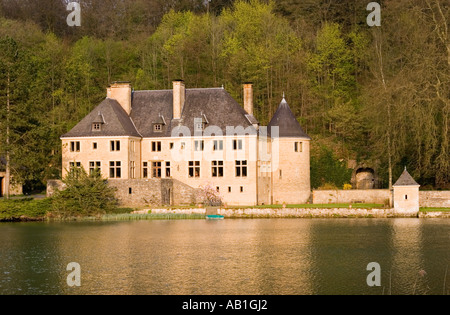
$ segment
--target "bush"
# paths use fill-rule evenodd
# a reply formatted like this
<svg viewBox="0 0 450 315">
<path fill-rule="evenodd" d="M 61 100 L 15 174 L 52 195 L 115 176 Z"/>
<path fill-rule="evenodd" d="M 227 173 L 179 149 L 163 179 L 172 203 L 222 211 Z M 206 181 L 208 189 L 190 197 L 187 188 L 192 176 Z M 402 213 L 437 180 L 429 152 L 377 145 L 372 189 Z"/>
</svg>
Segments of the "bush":
<svg viewBox="0 0 450 315">
<path fill-rule="evenodd" d="M 46 217 L 47 214 L 52 208 L 50 199 L 34 200 L 31 198 L 24 198 L 26 199 L 12 200 L 4 200 L 0 201 L 0 220 L 16 220 L 20 219 L 24 217 L 28 219 L 40 219 Z"/>
<path fill-rule="evenodd" d="M 331 183 L 325 183 L 316 189 L 321 190 L 337 190 L 339 189 L 335 184 Z"/>
<path fill-rule="evenodd" d="M 94 172 L 90 175 L 82 168 L 75 168 L 71 170 L 63 181 L 66 185 L 66 189 L 56 193 L 53 198 L 52 209 L 53 207 L 52 215 L 61 218 L 88 216 L 100 216 L 109 213 L 113 213 L 117 210 L 118 202 L 115 196 L 116 189 L 111 187 L 107 184 L 107 180 L 102 178 L 99 172 Z"/>
<path fill-rule="evenodd" d="M 351 178 L 352 170 L 346 167 L 346 163 L 337 159 L 331 150 L 324 146 L 320 146 L 318 151 L 311 155 L 311 185 L 314 190 L 326 184 L 329 184 L 338 187 L 343 187 L 344 184 L 350 182 Z"/>
</svg>

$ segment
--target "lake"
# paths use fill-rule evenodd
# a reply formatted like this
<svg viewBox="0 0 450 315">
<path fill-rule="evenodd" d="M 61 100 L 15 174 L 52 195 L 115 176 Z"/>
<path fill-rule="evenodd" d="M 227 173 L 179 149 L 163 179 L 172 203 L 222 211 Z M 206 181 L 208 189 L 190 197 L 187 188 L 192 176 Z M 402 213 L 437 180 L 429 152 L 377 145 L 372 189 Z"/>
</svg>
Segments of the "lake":
<svg viewBox="0 0 450 315">
<path fill-rule="evenodd" d="M 0 294 L 127 294 L 172 295 L 240 295 L 381 294 L 450 294 L 450 219 L 227 219 L 220 221 L 195 220 L 161 221 L 41 223 L 0 223 Z M 70 272 L 65 269 L 70 262 L 77 262 L 81 268 L 81 286 L 69 287 L 66 280 Z M 366 280 L 372 270 L 367 271 L 367 264 L 377 262 L 381 269 L 381 286 L 369 287 Z"/>
</svg>

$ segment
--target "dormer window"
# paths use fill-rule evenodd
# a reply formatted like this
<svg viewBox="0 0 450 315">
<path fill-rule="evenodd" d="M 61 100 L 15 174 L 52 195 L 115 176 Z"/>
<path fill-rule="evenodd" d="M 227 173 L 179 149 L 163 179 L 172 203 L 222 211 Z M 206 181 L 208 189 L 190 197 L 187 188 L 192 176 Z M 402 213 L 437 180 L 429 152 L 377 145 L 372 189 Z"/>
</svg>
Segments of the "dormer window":
<svg viewBox="0 0 450 315">
<path fill-rule="evenodd" d="M 164 116 L 163 116 L 160 114 L 156 121 L 153 122 L 153 131 L 156 132 L 162 132 L 166 123 Z"/>
<path fill-rule="evenodd" d="M 92 131 L 101 131 L 102 129 L 102 125 L 105 124 L 105 121 L 103 116 L 101 112 L 99 112 L 97 117 L 96 118 L 92 123 Z"/>
<path fill-rule="evenodd" d="M 196 130 L 199 131 L 203 131 L 205 129 L 205 125 L 207 124 L 204 123 L 197 123 L 196 126 Z"/>
<path fill-rule="evenodd" d="M 99 123 L 93 123 L 92 128 L 93 131 L 101 131 L 101 124 Z"/>
<path fill-rule="evenodd" d="M 209 122 L 207 118 L 206 119 L 206 115 L 202 114 L 201 113 L 201 118 L 195 118 L 194 123 L 195 131 L 204 131 L 206 127 L 206 126 Z"/>
</svg>

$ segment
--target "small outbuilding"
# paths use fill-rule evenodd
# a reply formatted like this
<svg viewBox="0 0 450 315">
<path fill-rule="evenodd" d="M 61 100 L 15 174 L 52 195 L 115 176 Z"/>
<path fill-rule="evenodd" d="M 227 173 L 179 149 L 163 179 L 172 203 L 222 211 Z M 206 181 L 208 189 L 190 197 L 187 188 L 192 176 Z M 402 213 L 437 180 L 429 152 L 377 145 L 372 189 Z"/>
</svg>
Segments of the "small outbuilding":
<svg viewBox="0 0 450 315">
<path fill-rule="evenodd" d="M 393 186 L 393 194 L 394 208 L 396 211 L 407 212 L 419 212 L 419 188 L 420 186 L 407 171 L 406 166 L 405 169 L 397 181 Z"/>
</svg>

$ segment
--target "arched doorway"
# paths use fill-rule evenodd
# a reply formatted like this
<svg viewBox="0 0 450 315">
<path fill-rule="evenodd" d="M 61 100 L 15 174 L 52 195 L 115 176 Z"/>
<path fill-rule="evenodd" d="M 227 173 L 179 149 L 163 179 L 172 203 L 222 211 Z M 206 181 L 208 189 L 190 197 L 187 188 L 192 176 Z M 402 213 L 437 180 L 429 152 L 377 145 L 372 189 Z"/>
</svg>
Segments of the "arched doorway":
<svg viewBox="0 0 450 315">
<path fill-rule="evenodd" d="M 375 181 L 375 171 L 371 168 L 359 168 L 356 172 L 355 179 L 356 185 L 356 189 L 372 189 L 376 188 Z"/>
</svg>

